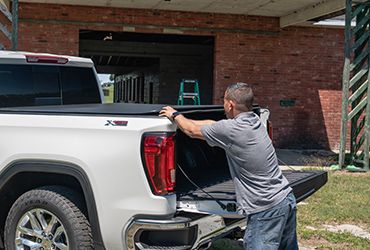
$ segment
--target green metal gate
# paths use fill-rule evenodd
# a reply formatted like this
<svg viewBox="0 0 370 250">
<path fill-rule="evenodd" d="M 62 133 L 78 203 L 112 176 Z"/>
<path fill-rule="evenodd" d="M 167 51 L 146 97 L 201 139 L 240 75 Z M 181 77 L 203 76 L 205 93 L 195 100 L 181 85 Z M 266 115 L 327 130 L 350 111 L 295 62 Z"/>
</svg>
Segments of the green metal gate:
<svg viewBox="0 0 370 250">
<path fill-rule="evenodd" d="M 369 72 L 370 58 L 369 54 L 370 50 L 369 44 L 370 34 L 370 0 L 356 5 L 350 0 L 346 0 L 346 14 L 345 37 L 345 60 L 343 74 L 342 112 L 341 136 L 340 147 L 339 164 L 340 168 L 344 168 L 345 160 L 347 133 L 350 123 L 350 160 L 351 164 L 355 164 L 367 172 L 369 169 L 370 117 L 370 76 Z"/>
</svg>

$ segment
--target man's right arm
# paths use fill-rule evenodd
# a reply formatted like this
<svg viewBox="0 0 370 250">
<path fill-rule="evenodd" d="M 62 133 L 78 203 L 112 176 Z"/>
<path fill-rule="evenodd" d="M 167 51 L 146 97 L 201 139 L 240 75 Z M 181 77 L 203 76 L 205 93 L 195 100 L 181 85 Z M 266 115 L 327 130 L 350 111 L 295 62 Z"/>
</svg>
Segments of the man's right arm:
<svg viewBox="0 0 370 250">
<path fill-rule="evenodd" d="M 180 114 L 174 118 L 174 121 L 183 132 L 187 135 L 193 138 L 201 139 L 205 139 L 202 134 L 201 131 L 202 126 L 206 125 L 210 125 L 216 122 L 212 120 L 193 120 L 185 118 L 184 116 Z"/>
<path fill-rule="evenodd" d="M 206 125 L 210 125 L 216 122 L 212 120 L 193 120 L 185 118 L 182 114 L 178 114 L 175 118 L 173 115 L 176 111 L 176 110 L 169 106 L 167 106 L 162 108 L 160 112 L 160 116 L 164 116 L 174 121 L 183 132 L 187 135 L 193 138 L 201 139 L 205 139 L 202 134 L 201 132 L 201 128 Z"/>
<path fill-rule="evenodd" d="M 211 120 L 191 120 L 193 123 L 199 126 L 208 125 L 210 125 L 216 122 L 217 121 Z"/>
</svg>

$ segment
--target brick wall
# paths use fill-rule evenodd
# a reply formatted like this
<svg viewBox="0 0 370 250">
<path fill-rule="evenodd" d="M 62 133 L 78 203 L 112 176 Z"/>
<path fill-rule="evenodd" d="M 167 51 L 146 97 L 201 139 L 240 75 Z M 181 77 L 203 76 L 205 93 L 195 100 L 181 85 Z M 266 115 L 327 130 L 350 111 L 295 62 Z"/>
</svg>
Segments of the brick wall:
<svg viewBox="0 0 370 250">
<path fill-rule="evenodd" d="M 339 139 L 341 100 L 340 95 L 343 60 L 343 29 L 292 27 L 280 29 L 277 18 L 234 15 L 128 9 L 35 4 L 20 3 L 19 50 L 78 55 L 79 47 L 79 29 L 159 33 L 174 32 L 178 34 L 201 35 L 215 36 L 213 101 L 218 104 L 225 88 L 232 81 L 244 81 L 253 85 L 257 101 L 261 105 L 270 109 L 275 135 L 274 143 L 279 147 L 327 148 L 338 149 Z M 295 107 L 280 107 L 281 99 L 295 99 Z"/>
<path fill-rule="evenodd" d="M 281 147 L 299 147 L 312 148 L 325 147 L 338 148 L 339 142 L 341 91 L 341 77 L 343 62 L 343 30 L 335 29 L 301 28 L 294 27 L 279 31 L 279 36 L 257 36 L 234 34 L 223 34 L 217 35 L 216 62 L 216 84 L 214 97 L 221 96 L 225 87 L 229 82 L 241 80 L 250 83 L 254 86 L 257 101 L 260 105 L 271 109 L 271 118 L 276 136 L 275 143 Z M 281 107 L 279 102 L 283 99 L 291 99 L 295 100 L 296 105 L 292 107 Z"/>
</svg>

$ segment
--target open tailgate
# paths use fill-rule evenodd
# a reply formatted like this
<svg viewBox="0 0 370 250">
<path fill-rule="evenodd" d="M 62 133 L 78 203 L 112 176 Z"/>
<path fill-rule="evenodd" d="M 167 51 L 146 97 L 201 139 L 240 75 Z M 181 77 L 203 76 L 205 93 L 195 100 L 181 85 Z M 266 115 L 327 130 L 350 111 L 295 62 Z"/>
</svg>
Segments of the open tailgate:
<svg viewBox="0 0 370 250">
<path fill-rule="evenodd" d="M 195 187 L 191 192 L 177 194 L 178 198 L 178 210 L 181 211 L 193 212 L 211 214 L 218 214 L 227 217 L 233 217 L 238 216 L 236 213 L 236 198 L 234 185 L 231 179 L 226 181 L 221 181 L 202 188 L 207 194 L 200 189 Z M 288 179 L 298 203 L 310 196 L 322 187 L 327 181 L 327 172 L 318 170 L 306 171 L 293 171 L 287 170 L 282 173 Z M 227 208 L 222 208 L 219 202 L 223 203 Z"/>
</svg>

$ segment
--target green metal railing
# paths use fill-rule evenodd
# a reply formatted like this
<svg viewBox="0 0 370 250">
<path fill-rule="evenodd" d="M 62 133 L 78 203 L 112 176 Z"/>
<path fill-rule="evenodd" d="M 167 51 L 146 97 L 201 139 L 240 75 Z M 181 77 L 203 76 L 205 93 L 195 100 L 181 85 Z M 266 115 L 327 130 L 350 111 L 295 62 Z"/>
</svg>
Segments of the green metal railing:
<svg viewBox="0 0 370 250">
<path fill-rule="evenodd" d="M 370 0 L 356 5 L 350 0 L 346 0 L 345 49 L 345 60 L 343 72 L 342 112 L 341 137 L 340 146 L 339 165 L 342 169 L 345 163 L 346 143 L 348 127 L 348 123 L 350 123 L 350 160 L 351 164 L 355 164 L 367 172 L 369 169 L 370 115 L 370 76 L 369 72 L 370 58 L 369 54 L 370 50 L 369 44 L 370 36 Z"/>
<path fill-rule="evenodd" d="M 0 23 L 0 31 L 4 34 L 6 38 L 10 40 L 12 45 L 12 50 L 17 50 L 18 46 L 18 14 L 19 4 L 18 0 L 13 0 L 12 3 L 12 13 L 10 13 L 7 7 L 1 1 L 0 4 L 0 13 L 2 13 L 8 20 L 12 25 L 12 31 L 10 32 L 6 26 L 5 24 Z M 5 49 L 4 45 L 0 43 L 0 50 Z"/>
</svg>

